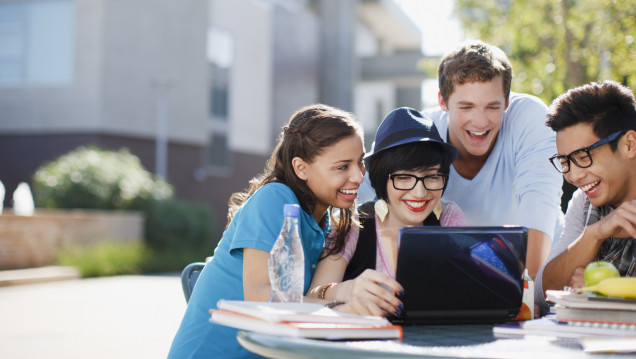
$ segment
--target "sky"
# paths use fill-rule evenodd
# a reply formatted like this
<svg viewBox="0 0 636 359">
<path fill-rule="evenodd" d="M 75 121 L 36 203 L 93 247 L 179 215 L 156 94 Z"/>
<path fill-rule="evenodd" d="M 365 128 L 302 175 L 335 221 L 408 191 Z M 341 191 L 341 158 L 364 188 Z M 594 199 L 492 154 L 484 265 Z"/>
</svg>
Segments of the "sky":
<svg viewBox="0 0 636 359">
<path fill-rule="evenodd" d="M 405 12 L 421 30 L 422 34 L 422 50 L 425 55 L 436 55 L 440 56 L 453 49 L 463 40 L 463 33 L 459 21 L 453 18 L 452 14 L 454 1 L 452 0 L 393 0 L 403 8 Z M 436 79 L 423 81 L 422 90 L 422 95 L 423 109 L 437 105 L 438 84 Z"/>
<path fill-rule="evenodd" d="M 458 20 L 454 19 L 452 13 L 454 1 L 450 0 L 443 1 L 437 0 L 393 0 L 397 3 L 404 9 L 406 14 L 410 16 L 413 21 L 422 31 L 422 46 L 423 52 L 427 55 L 442 55 L 452 49 L 463 40 L 463 34 Z"/>
</svg>

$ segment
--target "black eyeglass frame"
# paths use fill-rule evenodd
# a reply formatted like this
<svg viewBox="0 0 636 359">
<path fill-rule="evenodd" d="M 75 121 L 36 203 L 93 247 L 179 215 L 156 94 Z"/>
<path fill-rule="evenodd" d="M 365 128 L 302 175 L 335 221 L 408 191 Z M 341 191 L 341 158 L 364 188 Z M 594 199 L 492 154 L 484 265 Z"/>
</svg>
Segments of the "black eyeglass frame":
<svg viewBox="0 0 636 359">
<path fill-rule="evenodd" d="M 577 167 L 582 168 L 588 168 L 593 164 L 593 160 L 590 151 L 591 151 L 601 146 L 612 142 L 618 139 L 620 135 L 621 135 L 627 131 L 623 130 L 621 131 L 617 131 L 587 147 L 581 148 L 574 151 L 567 155 L 554 155 L 549 158 L 549 161 L 557 171 L 563 174 L 568 173 L 571 168 L 571 163 L 574 163 Z M 589 165 L 580 165 L 573 156 L 581 152 L 585 152 L 590 161 Z M 562 168 L 561 159 L 567 160 L 567 170 L 563 172 Z"/>
<path fill-rule="evenodd" d="M 448 174 L 435 174 L 427 175 L 420 177 L 410 174 L 389 174 L 389 178 L 393 184 L 393 188 L 397 190 L 408 191 L 414 189 L 421 180 L 424 187 L 427 191 L 435 191 L 444 190 L 448 183 Z M 409 189 L 397 188 L 395 184 L 395 176 L 404 176 L 411 177 L 416 179 L 414 185 Z M 442 188 L 436 189 L 429 189 L 425 183 L 425 179 L 431 177 L 441 177 L 444 183 Z"/>
</svg>

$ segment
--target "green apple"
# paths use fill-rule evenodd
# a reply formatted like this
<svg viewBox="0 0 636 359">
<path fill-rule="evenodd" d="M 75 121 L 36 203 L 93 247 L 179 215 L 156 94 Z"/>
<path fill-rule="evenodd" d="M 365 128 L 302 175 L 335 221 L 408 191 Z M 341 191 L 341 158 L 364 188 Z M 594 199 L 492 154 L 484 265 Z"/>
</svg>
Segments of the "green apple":
<svg viewBox="0 0 636 359">
<path fill-rule="evenodd" d="M 586 286 L 591 286 L 595 285 L 599 283 L 605 279 L 615 277 L 620 277 L 620 274 L 615 266 L 611 263 L 604 261 L 596 261 L 588 264 L 584 271 L 584 280 Z"/>
</svg>

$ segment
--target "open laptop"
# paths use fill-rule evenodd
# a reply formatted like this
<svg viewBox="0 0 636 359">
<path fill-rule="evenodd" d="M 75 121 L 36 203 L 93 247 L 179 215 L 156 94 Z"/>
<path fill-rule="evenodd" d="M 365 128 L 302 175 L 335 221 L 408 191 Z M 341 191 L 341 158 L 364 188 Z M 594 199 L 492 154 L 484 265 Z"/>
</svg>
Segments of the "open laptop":
<svg viewBox="0 0 636 359">
<path fill-rule="evenodd" d="M 404 288 L 405 293 L 402 301 L 405 307 L 401 316 L 393 318 L 392 321 L 405 324 L 430 323 L 446 324 L 453 323 L 492 323 L 501 322 L 515 317 L 521 308 L 523 289 L 523 277 L 527 244 L 527 228 L 515 226 L 485 227 L 454 227 L 416 226 L 401 228 L 400 233 L 400 245 L 397 262 L 396 279 Z"/>
</svg>

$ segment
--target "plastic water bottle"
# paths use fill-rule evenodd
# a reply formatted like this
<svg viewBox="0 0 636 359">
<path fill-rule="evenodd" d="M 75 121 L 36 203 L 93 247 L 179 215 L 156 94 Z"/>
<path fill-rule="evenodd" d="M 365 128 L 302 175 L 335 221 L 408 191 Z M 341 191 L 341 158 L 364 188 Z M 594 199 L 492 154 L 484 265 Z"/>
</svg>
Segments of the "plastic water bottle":
<svg viewBox="0 0 636 359">
<path fill-rule="evenodd" d="M 285 302 L 302 302 L 304 285 L 304 255 L 298 228 L 298 221 L 300 210 L 300 206 L 296 204 L 285 204 L 284 209 L 284 222 L 280 233 L 270 253 L 268 263 L 269 277 L 272 290 L 270 301 Z"/>
</svg>

